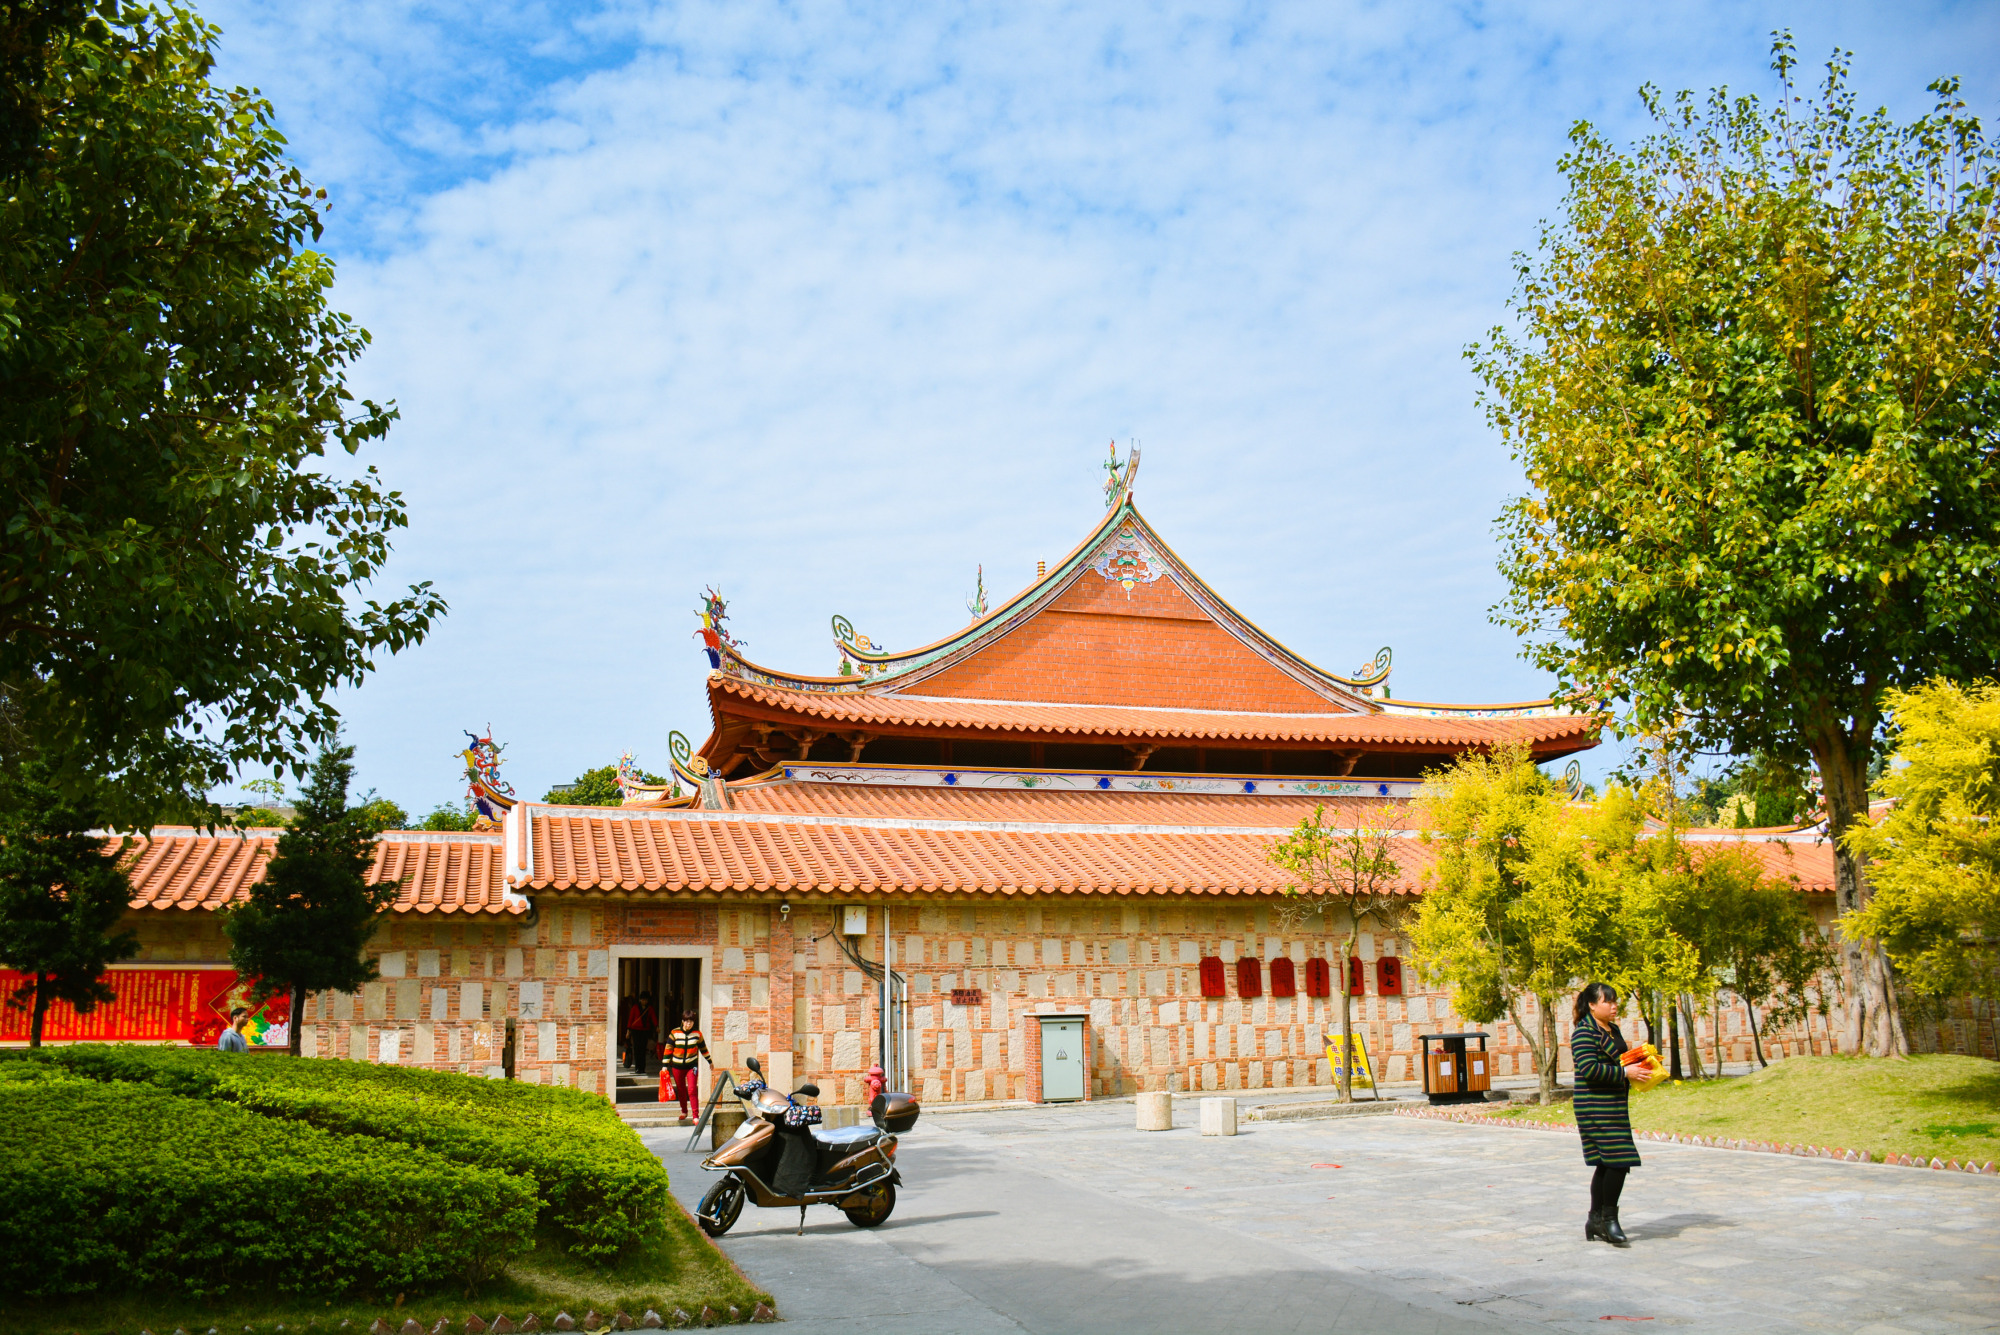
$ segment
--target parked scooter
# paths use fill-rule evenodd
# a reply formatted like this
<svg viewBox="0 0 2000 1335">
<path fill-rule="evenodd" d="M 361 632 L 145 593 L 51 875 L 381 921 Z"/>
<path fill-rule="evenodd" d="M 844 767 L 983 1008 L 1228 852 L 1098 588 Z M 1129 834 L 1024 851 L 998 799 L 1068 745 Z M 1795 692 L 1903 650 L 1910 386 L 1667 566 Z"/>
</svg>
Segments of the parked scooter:
<svg viewBox="0 0 2000 1335">
<path fill-rule="evenodd" d="M 917 1099 L 905 1093 L 879 1092 L 869 1104 L 873 1126 L 833 1128 L 793 1125 L 787 1114 L 800 1107 L 799 1097 L 817 1098 L 820 1089 L 809 1082 L 787 1096 L 762 1083 L 762 1067 L 754 1056 L 745 1062 L 757 1079 L 738 1088 L 750 1114 L 729 1141 L 701 1163 L 704 1169 L 726 1174 L 704 1195 L 695 1215 L 700 1226 L 710 1236 L 722 1236 L 736 1223 L 746 1199 L 761 1208 L 799 1207 L 801 1233 L 808 1205 L 833 1204 L 857 1227 L 877 1227 L 891 1216 L 901 1178 L 895 1163 L 898 1133 L 911 1129 L 921 1112 Z M 782 1195 L 780 1183 L 793 1190 Z"/>
</svg>

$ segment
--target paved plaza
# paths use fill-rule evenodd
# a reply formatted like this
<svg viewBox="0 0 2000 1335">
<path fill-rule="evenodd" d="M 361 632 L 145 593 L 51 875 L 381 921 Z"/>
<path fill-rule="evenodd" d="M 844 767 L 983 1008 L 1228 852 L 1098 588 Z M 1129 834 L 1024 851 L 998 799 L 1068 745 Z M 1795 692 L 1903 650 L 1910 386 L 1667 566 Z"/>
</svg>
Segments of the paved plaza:
<svg viewBox="0 0 2000 1335">
<path fill-rule="evenodd" d="M 796 1237 L 797 1211 L 747 1211 L 723 1247 L 755 1282 L 775 1293 L 781 1315 L 821 1330 L 897 1332 L 1323 1331 L 1386 1332 L 1606 1330 L 1621 1320 L 1703 1331 L 1955 1332 L 2000 1329 L 2000 1182 L 1978 1177 L 1647 1143 L 1621 1213 L 1634 1244 L 1628 1252 L 1582 1241 L 1588 1174 L 1572 1134 L 1485 1128 L 1386 1116 L 1245 1124 L 1236 1138 L 1201 1138 L 1193 1100 L 1177 1100 L 1175 1131 L 1138 1134 L 1130 1099 L 1099 1104 L 989 1112 L 931 1113 L 901 1142 L 905 1184 L 894 1219 L 874 1232 L 855 1229 L 830 1208 L 816 1208 Z M 690 1208 L 713 1179 L 683 1147 L 687 1132 L 642 1132 L 667 1163 L 678 1195 Z"/>
</svg>

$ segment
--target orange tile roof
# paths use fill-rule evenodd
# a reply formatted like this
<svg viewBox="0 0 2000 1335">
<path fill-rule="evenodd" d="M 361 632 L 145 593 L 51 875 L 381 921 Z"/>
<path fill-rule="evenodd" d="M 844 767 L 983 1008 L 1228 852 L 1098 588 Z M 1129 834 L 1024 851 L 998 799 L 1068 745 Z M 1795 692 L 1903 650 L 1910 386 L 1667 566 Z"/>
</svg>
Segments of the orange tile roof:
<svg viewBox="0 0 2000 1335">
<path fill-rule="evenodd" d="M 217 909 L 238 902 L 262 876 L 276 848 L 276 835 L 209 834 L 190 829 L 163 828 L 135 839 L 124 860 L 133 893 L 131 908 Z M 369 874 L 371 884 L 403 880 L 404 888 L 394 905 L 394 911 L 427 914 L 525 912 L 528 905 L 517 896 L 510 904 L 503 875 L 501 836 L 389 831 L 377 840 L 377 854 Z"/>
<path fill-rule="evenodd" d="M 532 871 L 527 890 L 621 893 L 724 892 L 824 893 L 958 891 L 1015 894 L 1066 892 L 1108 894 L 1274 894 L 1286 881 L 1266 859 L 1269 835 L 1241 833 L 1120 833 L 1055 829 L 1016 830 L 953 823 L 953 827 L 798 822 L 727 813 L 661 813 L 648 818 L 537 810 L 532 817 Z M 1423 852 L 1413 841 L 1399 841 L 1398 859 L 1413 870 L 1401 889 L 1412 893 Z"/>
<path fill-rule="evenodd" d="M 711 673 L 711 707 L 718 725 L 736 701 L 823 726 L 891 726 L 1045 736 L 1185 739 L 1191 741 L 1285 742 L 1331 746 L 1416 747 L 1439 749 L 1528 741 L 1540 753 L 1560 754 L 1590 746 L 1599 721 L 1585 716 L 1561 714 L 1481 718 L 1380 713 L 1252 713 L 942 698 L 883 694 L 839 694 L 783 689 Z"/>
<path fill-rule="evenodd" d="M 730 785 L 730 798 L 738 811 L 816 816 L 895 817 L 1005 823 L 1034 822 L 1137 825 L 1291 827 L 1324 805 L 1328 824 L 1346 827 L 1373 819 L 1387 804 L 1380 799 L 1358 798 L 1259 797 L 1233 794 L 903 787 L 779 781 Z M 1407 826 L 1410 817 L 1405 813 L 1396 823 Z M 1397 804 L 1396 810 L 1407 813 L 1407 804 Z"/>
<path fill-rule="evenodd" d="M 796 893 L 803 894 L 906 893 L 915 892 L 1270 895 L 1281 893 L 1288 881 L 1266 858 L 1273 834 L 1264 830 L 1201 828 L 1170 830 L 1053 824 L 1007 826 L 966 821 L 681 811 L 653 812 L 534 807 L 528 810 L 531 867 L 524 890 L 563 893 L 650 894 Z M 1746 841 L 1773 874 L 1796 878 L 1803 890 L 1830 889 L 1831 849 L 1808 841 Z M 1390 847 L 1403 873 L 1397 892 L 1414 895 L 1432 854 L 1413 837 L 1400 837 Z"/>
</svg>

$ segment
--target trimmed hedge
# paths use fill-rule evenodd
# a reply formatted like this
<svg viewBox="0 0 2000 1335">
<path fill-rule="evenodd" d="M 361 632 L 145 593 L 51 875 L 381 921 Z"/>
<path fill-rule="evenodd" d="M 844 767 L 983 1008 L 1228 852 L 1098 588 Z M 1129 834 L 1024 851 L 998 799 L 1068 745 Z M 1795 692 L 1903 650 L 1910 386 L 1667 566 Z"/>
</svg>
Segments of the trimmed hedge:
<svg viewBox="0 0 2000 1335">
<path fill-rule="evenodd" d="M 336 1134 L 223 1103 L 184 1098 L 144 1085 L 29 1076 L 9 1069 L 0 1082 L 0 1291 L 40 1299 L 135 1287 L 211 1296 L 246 1290 L 335 1295 L 420 1290 L 451 1280 L 470 1287 L 493 1275 L 530 1244 L 536 1213 L 531 1182 L 407 1147 Z"/>
<path fill-rule="evenodd" d="M 203 1049 L 125 1045 L 77 1045 L 43 1049 L 48 1059 L 92 1079 L 144 1082 L 181 1096 L 225 1100 L 273 1117 L 297 1120 L 327 1131 L 399 1141 L 462 1163 L 496 1168 L 534 1180 L 542 1206 L 541 1217 L 573 1255 L 609 1262 L 631 1244 L 660 1235 L 671 1203 L 665 1169 L 603 1098 L 588 1093 L 418 1069 L 327 1059 L 304 1060 L 219 1053 Z"/>
</svg>

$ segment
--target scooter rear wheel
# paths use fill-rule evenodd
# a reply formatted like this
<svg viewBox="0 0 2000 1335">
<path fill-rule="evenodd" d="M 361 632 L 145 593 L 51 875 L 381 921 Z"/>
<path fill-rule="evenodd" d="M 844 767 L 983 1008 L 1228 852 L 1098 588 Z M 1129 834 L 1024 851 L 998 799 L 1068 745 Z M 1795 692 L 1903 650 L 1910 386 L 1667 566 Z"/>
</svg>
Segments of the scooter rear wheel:
<svg viewBox="0 0 2000 1335">
<path fill-rule="evenodd" d="M 890 1217 L 896 1203 L 896 1193 L 893 1185 L 886 1183 L 853 1199 L 854 1203 L 842 1206 L 847 1219 L 857 1227 L 870 1228 L 880 1225 Z"/>
<path fill-rule="evenodd" d="M 743 1185 L 732 1175 L 721 1179 L 705 1194 L 697 1210 L 697 1220 L 703 1232 L 712 1237 L 718 1237 L 728 1232 L 740 1215 L 746 1195 Z"/>
</svg>

